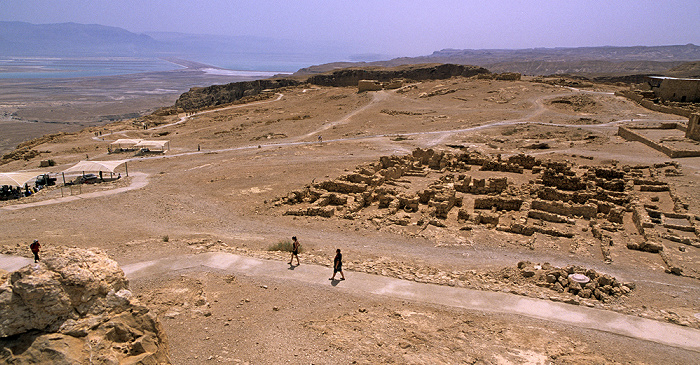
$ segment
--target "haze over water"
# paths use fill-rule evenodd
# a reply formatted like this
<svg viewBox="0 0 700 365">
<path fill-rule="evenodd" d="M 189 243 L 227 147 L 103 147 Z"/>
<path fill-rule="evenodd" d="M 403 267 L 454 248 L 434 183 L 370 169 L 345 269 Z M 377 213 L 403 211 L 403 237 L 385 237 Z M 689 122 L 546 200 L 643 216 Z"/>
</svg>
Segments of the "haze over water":
<svg viewBox="0 0 700 365">
<path fill-rule="evenodd" d="M 13 57 L 9 58 L 0 58 L 0 78 L 63 78 L 118 75 L 143 72 L 166 71 L 178 69 L 182 67 L 163 60 L 150 58 L 126 58 L 86 57 L 80 58 L 36 57 L 26 58 Z"/>
</svg>

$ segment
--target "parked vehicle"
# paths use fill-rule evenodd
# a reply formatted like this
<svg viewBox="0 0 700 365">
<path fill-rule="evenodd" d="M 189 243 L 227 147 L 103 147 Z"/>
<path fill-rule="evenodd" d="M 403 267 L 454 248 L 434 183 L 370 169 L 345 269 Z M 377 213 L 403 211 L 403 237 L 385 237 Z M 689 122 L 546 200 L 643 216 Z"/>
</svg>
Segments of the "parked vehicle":
<svg viewBox="0 0 700 365">
<path fill-rule="evenodd" d="M 52 186 L 56 184 L 56 178 L 52 178 L 47 174 L 37 175 L 35 185 L 38 187 L 48 186 Z"/>
<path fill-rule="evenodd" d="M 81 176 L 77 178 L 76 183 L 81 183 L 79 184 L 88 183 L 96 183 L 98 180 L 98 176 L 94 174 L 90 173 Z"/>
</svg>

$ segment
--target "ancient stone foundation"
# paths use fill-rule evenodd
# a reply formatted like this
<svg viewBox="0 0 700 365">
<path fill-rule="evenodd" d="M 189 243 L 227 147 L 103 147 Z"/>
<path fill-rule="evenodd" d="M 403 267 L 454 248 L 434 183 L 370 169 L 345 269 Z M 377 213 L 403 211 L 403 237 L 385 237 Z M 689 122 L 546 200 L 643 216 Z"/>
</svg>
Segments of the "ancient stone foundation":
<svg viewBox="0 0 700 365">
<path fill-rule="evenodd" d="M 585 235 L 598 242 L 604 263 L 611 263 L 617 246 L 660 254 L 671 272 L 686 274 L 671 255 L 665 254 L 664 240 L 700 247 L 700 230 L 695 225 L 695 219 L 687 214 L 688 204 L 675 193 L 673 187 L 661 179 L 660 169 L 672 170 L 675 175 L 682 174 L 679 164 L 672 162 L 653 165 L 623 166 L 576 166 L 570 162 L 542 160 L 523 154 L 508 157 L 492 156 L 465 149 L 445 151 L 418 148 L 406 156 L 382 156 L 375 162 L 359 166 L 353 171 L 337 178 L 308 185 L 276 201 L 274 206 L 295 205 L 282 214 L 298 216 L 337 217 L 358 221 L 380 229 L 398 225 L 421 235 L 429 226 L 447 230 L 471 230 L 476 226 L 527 236 L 537 233 L 553 237 L 570 238 L 571 253 L 582 249 L 582 243 L 589 242 Z M 642 203 L 639 199 L 659 199 L 658 194 L 668 195 L 674 205 L 673 212 L 662 212 L 652 204 Z M 529 182 L 516 186 L 503 172 L 531 175 L 524 178 Z M 639 235 L 622 233 L 630 216 Z M 471 166 L 480 166 L 478 178 L 471 175 Z"/>
</svg>

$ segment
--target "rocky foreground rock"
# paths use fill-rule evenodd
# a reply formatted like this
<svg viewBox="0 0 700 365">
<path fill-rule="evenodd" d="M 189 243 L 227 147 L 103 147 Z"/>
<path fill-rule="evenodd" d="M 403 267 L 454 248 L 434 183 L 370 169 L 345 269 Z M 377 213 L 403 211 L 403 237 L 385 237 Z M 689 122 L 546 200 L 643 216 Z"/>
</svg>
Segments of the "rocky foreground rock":
<svg viewBox="0 0 700 365">
<path fill-rule="evenodd" d="M 41 262 L 28 265 L 12 273 L 0 269 L 0 363 L 16 364 L 170 364 L 166 335 L 154 313 L 139 303 L 129 290 L 125 275 L 118 265 L 99 249 L 84 250 L 75 248 L 67 248 L 61 252 L 52 252 Z"/>
</svg>

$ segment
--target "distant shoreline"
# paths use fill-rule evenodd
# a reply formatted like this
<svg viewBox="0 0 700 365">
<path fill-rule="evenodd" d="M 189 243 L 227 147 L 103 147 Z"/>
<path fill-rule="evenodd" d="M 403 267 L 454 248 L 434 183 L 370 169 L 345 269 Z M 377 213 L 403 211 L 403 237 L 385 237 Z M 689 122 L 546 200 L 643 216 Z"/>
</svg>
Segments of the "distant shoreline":
<svg viewBox="0 0 700 365">
<path fill-rule="evenodd" d="M 101 77 L 120 76 L 145 73 L 158 72 L 185 71 L 201 71 L 211 75 L 218 75 L 244 77 L 271 77 L 275 75 L 292 74 L 292 72 L 259 70 L 233 70 L 183 59 L 173 58 L 115 57 L 18 57 L 0 56 L 0 79 L 67 79 L 87 77 Z"/>
<path fill-rule="evenodd" d="M 147 114 L 160 107 L 172 106 L 179 96 L 191 88 L 268 78 L 283 73 L 260 71 L 237 71 L 191 62 L 189 68 L 182 65 L 168 71 L 139 72 L 127 74 L 84 77 L 67 77 L 3 78 L 0 74 L 0 126 L 3 131 L 0 141 L 0 156 L 10 152 L 20 143 L 52 133 L 65 132 L 75 132 L 90 127 L 100 127 L 115 121 L 128 119 Z M 175 64 L 170 60 L 158 60 L 162 63 Z"/>
</svg>

